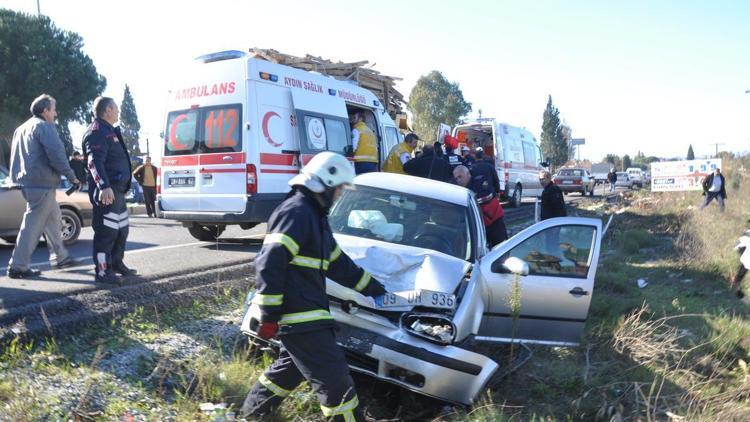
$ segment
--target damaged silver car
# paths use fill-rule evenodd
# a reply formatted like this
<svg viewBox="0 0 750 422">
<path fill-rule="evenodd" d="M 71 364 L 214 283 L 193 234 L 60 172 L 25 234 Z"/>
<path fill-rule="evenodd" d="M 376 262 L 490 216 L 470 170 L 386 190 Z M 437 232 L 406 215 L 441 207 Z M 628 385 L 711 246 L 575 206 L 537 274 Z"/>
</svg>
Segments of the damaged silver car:
<svg viewBox="0 0 750 422">
<path fill-rule="evenodd" d="M 350 367 L 354 370 L 426 395 L 450 402 L 470 405 L 476 400 L 499 367 L 496 361 L 472 350 L 479 343 L 501 343 L 518 342 L 562 346 L 576 345 L 584 329 L 594 284 L 602 234 L 602 223 L 597 219 L 570 217 L 550 219 L 533 225 L 488 251 L 480 211 L 470 191 L 462 187 L 415 177 L 384 173 L 368 173 L 355 178 L 356 189 L 346 191 L 331 211 L 329 220 L 339 246 L 356 262 L 384 284 L 389 293 L 375 301 L 329 280 L 327 288 L 331 311 L 340 328 L 337 333 L 338 343 L 344 348 Z M 242 331 L 254 338 L 260 312 L 251 302 L 252 291 L 248 296 Z M 520 304 L 520 308 L 511 309 L 511 303 Z M 512 301 L 511 293 L 520 291 Z"/>
</svg>

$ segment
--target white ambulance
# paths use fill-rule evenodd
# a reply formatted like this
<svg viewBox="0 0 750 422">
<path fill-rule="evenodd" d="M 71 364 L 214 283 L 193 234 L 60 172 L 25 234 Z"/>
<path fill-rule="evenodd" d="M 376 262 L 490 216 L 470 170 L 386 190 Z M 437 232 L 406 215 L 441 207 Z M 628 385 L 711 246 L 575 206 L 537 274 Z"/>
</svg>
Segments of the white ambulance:
<svg viewBox="0 0 750 422">
<path fill-rule="evenodd" d="M 462 124 L 453 129 L 453 136 L 458 139 L 459 144 L 482 147 L 485 154 L 493 158 L 500 182 L 501 196 L 510 200 L 510 204 L 516 207 L 520 206 L 523 197 L 536 197 L 541 195 L 543 189 L 538 179 L 539 171 L 544 170 L 550 165 L 544 160 L 537 140 L 528 130 L 497 121 L 491 118 L 484 118 Z"/>
<path fill-rule="evenodd" d="M 232 50 L 201 56 L 188 68 L 181 69 L 184 77 L 170 93 L 165 122 L 163 155 L 159 173 L 157 202 L 159 217 L 181 221 L 198 240 L 211 240 L 217 238 L 227 226 L 234 224 L 246 229 L 267 221 L 274 208 L 283 200 L 290 189 L 287 183 L 313 155 L 326 150 L 352 156 L 352 141 L 349 115 L 357 110 L 364 113 L 366 122 L 378 137 L 379 157 L 382 164 L 391 148 L 399 142 L 399 134 L 395 124 L 375 95 L 352 82 L 269 62 L 240 51 Z"/>
</svg>

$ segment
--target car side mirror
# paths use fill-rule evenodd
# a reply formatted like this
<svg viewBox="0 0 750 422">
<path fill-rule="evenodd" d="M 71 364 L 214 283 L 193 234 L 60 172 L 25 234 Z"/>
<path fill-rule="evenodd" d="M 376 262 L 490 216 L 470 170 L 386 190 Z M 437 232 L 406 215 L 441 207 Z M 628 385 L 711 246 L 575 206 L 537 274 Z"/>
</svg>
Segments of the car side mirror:
<svg viewBox="0 0 750 422">
<path fill-rule="evenodd" d="M 519 258 L 515 257 L 510 257 L 503 262 L 502 267 L 505 271 L 518 275 L 523 276 L 527 276 L 529 273 L 529 266 L 526 262 Z"/>
</svg>

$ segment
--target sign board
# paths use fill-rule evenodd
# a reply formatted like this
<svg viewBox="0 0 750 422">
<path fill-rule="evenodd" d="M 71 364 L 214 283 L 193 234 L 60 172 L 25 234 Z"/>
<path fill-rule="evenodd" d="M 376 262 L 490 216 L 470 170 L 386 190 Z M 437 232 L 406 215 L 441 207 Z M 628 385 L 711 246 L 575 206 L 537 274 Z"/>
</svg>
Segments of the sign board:
<svg viewBox="0 0 750 422">
<path fill-rule="evenodd" d="M 681 191 L 697 191 L 702 190 L 702 181 L 704 177 L 711 173 L 717 168 L 721 168 L 722 163 L 721 159 L 706 159 L 704 160 L 694 160 L 663 162 L 655 162 L 651 163 L 651 192 Z"/>
<path fill-rule="evenodd" d="M 573 138 L 572 140 L 571 138 L 570 145 L 573 146 L 580 145 L 584 145 L 585 143 L 585 138 Z"/>
<path fill-rule="evenodd" d="M 441 123 L 439 126 L 437 137 L 437 142 L 442 143 L 443 143 L 444 139 L 445 136 L 450 134 L 451 128 L 449 125 Z"/>
</svg>

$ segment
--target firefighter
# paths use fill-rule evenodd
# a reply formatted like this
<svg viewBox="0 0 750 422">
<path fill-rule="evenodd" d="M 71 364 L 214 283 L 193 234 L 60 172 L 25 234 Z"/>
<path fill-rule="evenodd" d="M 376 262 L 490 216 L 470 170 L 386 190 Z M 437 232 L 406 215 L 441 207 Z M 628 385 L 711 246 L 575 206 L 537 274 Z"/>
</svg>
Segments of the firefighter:
<svg viewBox="0 0 750 422">
<path fill-rule="evenodd" d="M 406 174 L 402 166 L 412 158 L 412 154 L 417 145 L 419 139 L 417 135 L 413 133 L 410 133 L 405 136 L 403 141 L 392 148 L 388 156 L 384 165 L 383 171 L 393 173 Z"/>
<path fill-rule="evenodd" d="M 375 134 L 367 125 L 364 120 L 363 112 L 357 111 L 351 115 L 350 122 L 352 126 L 352 143 L 354 150 L 354 161 L 356 174 L 359 174 L 377 171 L 378 158 L 377 139 Z"/>
<path fill-rule="evenodd" d="M 337 245 L 327 219 L 328 212 L 346 185 L 352 185 L 354 173 L 348 160 L 343 156 L 330 152 L 322 152 L 317 155 L 289 182 L 293 189 L 290 195 L 271 215 L 263 246 L 256 260 L 256 291 L 251 301 L 261 308 L 261 320 L 257 333 L 260 338 L 270 339 L 278 335 L 281 347 L 278 359 L 261 375 L 247 396 L 241 411 L 245 417 L 261 417 L 269 415 L 303 380 L 307 380 L 317 395 L 324 415 L 328 418 L 344 421 L 364 420 L 343 350 L 336 344 L 333 318 L 329 311 L 325 281 L 327 277 L 366 296 L 378 297 L 386 292 L 382 284 L 356 265 Z"/>
<path fill-rule="evenodd" d="M 94 113 L 96 117 L 85 133 L 82 145 L 88 170 L 89 199 L 93 206 L 93 217 L 92 226 L 94 230 L 93 247 L 93 258 L 95 266 L 95 281 L 105 283 L 117 283 L 121 281 L 116 274 L 133 275 L 136 271 L 127 267 L 123 261 L 125 246 L 129 229 L 129 222 L 125 196 L 130 188 L 132 171 L 130 158 L 119 128 L 113 126 L 119 119 L 119 108 L 113 99 L 108 97 L 97 97 L 94 102 Z"/>
</svg>

